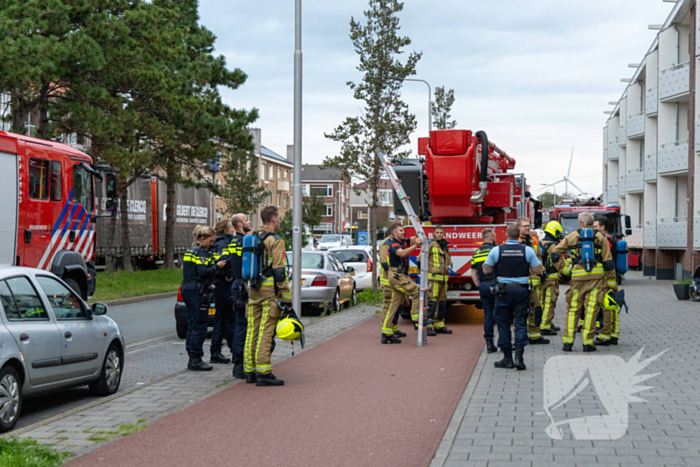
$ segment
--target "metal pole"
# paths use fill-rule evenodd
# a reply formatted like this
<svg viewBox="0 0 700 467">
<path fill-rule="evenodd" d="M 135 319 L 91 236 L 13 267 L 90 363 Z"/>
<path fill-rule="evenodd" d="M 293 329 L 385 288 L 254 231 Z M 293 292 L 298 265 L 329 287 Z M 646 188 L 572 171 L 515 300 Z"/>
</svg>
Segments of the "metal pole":
<svg viewBox="0 0 700 467">
<path fill-rule="evenodd" d="M 293 308 L 301 315 L 301 276 L 302 228 L 302 182 L 301 178 L 302 160 L 302 60 L 302 0 L 295 0 L 295 41 L 294 64 L 294 146 L 293 150 L 294 166 L 293 172 L 294 176 L 293 189 L 293 239 L 292 292 Z"/>
<path fill-rule="evenodd" d="M 429 94 L 428 97 L 429 97 L 428 104 L 428 116 L 429 130 L 429 134 L 432 130 L 432 90 L 430 85 L 427 81 L 420 79 L 405 78 L 404 81 L 408 81 L 421 82 L 425 83 L 428 87 Z"/>
</svg>

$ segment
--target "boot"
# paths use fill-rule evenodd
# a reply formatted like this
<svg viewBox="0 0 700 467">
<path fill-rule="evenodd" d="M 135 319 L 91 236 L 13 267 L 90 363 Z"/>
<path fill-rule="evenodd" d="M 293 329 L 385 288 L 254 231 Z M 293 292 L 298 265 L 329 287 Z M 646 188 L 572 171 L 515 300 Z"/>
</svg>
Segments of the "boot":
<svg viewBox="0 0 700 467">
<path fill-rule="evenodd" d="M 246 372 L 245 375 L 246 383 L 248 384 L 252 384 L 256 382 L 256 374 L 253 372 Z"/>
<path fill-rule="evenodd" d="M 486 339 L 486 347 L 487 353 L 494 353 L 498 351 L 497 347 L 494 345 L 493 340 L 494 339 Z"/>
<path fill-rule="evenodd" d="M 394 332 L 394 336 L 398 338 L 405 337 L 408 335 L 406 333 L 399 330 L 395 330 Z"/>
<path fill-rule="evenodd" d="M 434 327 L 428 327 L 427 330 L 427 336 L 436 336 L 437 334 L 437 332 Z"/>
<path fill-rule="evenodd" d="M 501 360 L 494 363 L 494 367 L 497 368 L 510 369 L 514 368 L 514 364 L 512 356 L 512 351 L 509 347 L 508 349 L 502 349 L 503 354 L 504 358 Z"/>
<path fill-rule="evenodd" d="M 210 363 L 218 364 L 228 364 L 232 361 L 230 359 L 225 357 L 221 352 L 217 352 L 219 353 L 213 353 L 210 358 Z"/>
<path fill-rule="evenodd" d="M 594 346 L 596 345 L 584 345 L 583 348 L 583 352 L 589 353 L 587 352 L 593 352 L 597 351 L 597 348 Z"/>
<path fill-rule="evenodd" d="M 436 332 L 440 334 L 452 334 L 453 332 L 453 331 L 445 327 L 441 327 L 443 328 L 436 329 Z"/>
<path fill-rule="evenodd" d="M 234 378 L 241 379 L 246 379 L 246 375 L 244 371 L 243 365 L 240 363 L 235 363 L 233 369 L 232 374 Z"/>
<path fill-rule="evenodd" d="M 526 368 L 526 364 L 525 366 L 523 356 L 524 352 L 524 348 L 519 348 L 521 349 L 516 349 L 514 363 L 514 367 L 518 370 L 525 370 Z"/>
<path fill-rule="evenodd" d="M 256 386 L 284 386 L 284 381 L 275 377 L 272 373 L 266 374 L 257 373 L 256 376 L 256 383 L 255 381 Z"/>
<path fill-rule="evenodd" d="M 206 363 L 199 357 L 190 357 L 188 364 L 188 370 L 193 371 L 212 371 L 213 367 Z"/>
<path fill-rule="evenodd" d="M 548 336 L 556 336 L 558 335 L 556 331 L 548 329 L 541 329 L 540 332 L 541 335 Z"/>
<path fill-rule="evenodd" d="M 618 345 L 618 338 L 616 337 L 612 337 L 610 340 L 611 345 Z"/>
<path fill-rule="evenodd" d="M 594 343 L 594 345 L 598 346 L 609 346 L 611 345 L 611 341 L 609 340 L 602 340 L 599 338 L 595 338 Z"/>
<path fill-rule="evenodd" d="M 541 338 L 535 339 L 529 339 L 529 344 L 532 345 L 545 344 L 549 344 L 550 342 L 550 340 L 539 337 Z"/>
<path fill-rule="evenodd" d="M 557 326 L 553 325 L 552 325 L 550 329 L 551 329 L 551 331 L 557 332 L 561 330 L 561 328 Z"/>
<path fill-rule="evenodd" d="M 384 344 L 400 344 L 402 340 L 398 338 L 393 335 L 388 335 L 382 334 L 381 343 Z"/>
<path fill-rule="evenodd" d="M 572 352 L 573 344 L 569 343 L 565 343 L 564 345 L 563 343 L 563 351 L 566 352 Z"/>
</svg>

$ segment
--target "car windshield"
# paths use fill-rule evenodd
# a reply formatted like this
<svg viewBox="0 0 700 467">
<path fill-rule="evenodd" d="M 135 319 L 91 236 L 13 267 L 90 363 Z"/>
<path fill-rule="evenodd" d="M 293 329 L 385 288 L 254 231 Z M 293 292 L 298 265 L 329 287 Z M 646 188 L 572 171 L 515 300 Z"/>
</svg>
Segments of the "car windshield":
<svg viewBox="0 0 700 467">
<path fill-rule="evenodd" d="M 349 262 L 365 262 L 365 252 L 361 250 L 338 250 L 333 252 L 340 260 L 340 261 L 344 263 Z"/>
<path fill-rule="evenodd" d="M 615 235 L 620 234 L 620 230 L 619 215 L 615 212 L 607 212 L 605 213 L 594 213 L 596 221 L 602 218 L 605 218 L 609 227 L 608 233 Z M 561 221 L 560 221 L 564 231 L 564 235 L 568 235 L 570 233 L 579 229 L 578 217 L 578 213 L 572 213 L 570 214 L 561 214 Z"/>
<path fill-rule="evenodd" d="M 578 219 L 578 215 L 579 214 L 575 213 L 574 217 L 564 216 L 566 215 L 562 214 L 561 219 L 561 224 L 564 231 L 564 235 L 567 235 L 572 232 L 577 230 L 579 227 Z"/>
<path fill-rule="evenodd" d="M 341 240 L 340 236 L 338 235 L 323 235 L 320 240 L 320 242 L 340 242 Z"/>
<path fill-rule="evenodd" d="M 314 253 L 303 253 L 302 258 L 301 265 L 302 269 L 323 269 L 324 262 L 322 254 Z M 287 264 L 290 268 L 293 263 L 293 257 L 292 253 L 287 252 Z"/>
</svg>

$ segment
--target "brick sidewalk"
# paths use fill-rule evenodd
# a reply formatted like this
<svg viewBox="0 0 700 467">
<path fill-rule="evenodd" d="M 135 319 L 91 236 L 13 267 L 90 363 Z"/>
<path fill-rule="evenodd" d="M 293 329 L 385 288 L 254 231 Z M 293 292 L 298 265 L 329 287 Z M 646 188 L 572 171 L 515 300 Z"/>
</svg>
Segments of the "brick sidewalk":
<svg viewBox="0 0 700 467">
<path fill-rule="evenodd" d="M 639 273 L 629 273 L 623 286 L 630 309 L 629 314 L 622 313 L 620 346 L 599 347 L 596 354 L 582 354 L 581 334 L 577 334 L 573 354 L 562 353 L 561 336 L 552 337 L 549 345 L 528 346 L 525 353 L 526 371 L 494 369 L 493 363 L 501 358 L 500 354 L 483 354 L 430 467 L 455 466 L 535 466 L 548 465 L 567 466 L 700 465 L 700 372 L 696 360 L 700 347 L 697 335 L 700 322 L 700 303 L 676 301 L 671 282 L 650 280 Z M 607 355 L 618 356 L 628 362 L 644 346 L 642 360 L 670 349 L 638 374 L 661 373 L 641 384 L 653 388 L 636 395 L 647 402 L 629 404 L 627 433 L 616 440 L 578 440 L 564 427 L 564 440 L 554 440 L 544 431 L 551 423 L 544 410 L 543 368 L 548 359 L 557 355 L 590 356 L 595 359 Z M 608 414 L 599 395 L 590 386 L 558 409 L 566 419 Z M 565 303 L 563 297 L 566 286 L 562 286 L 555 319 L 556 324 L 563 328 Z"/>
<path fill-rule="evenodd" d="M 185 341 L 178 340 L 159 343 L 152 357 L 132 368 L 127 384 L 133 390 L 120 393 L 92 404 L 85 408 L 80 408 L 65 416 L 55 417 L 43 424 L 38 424 L 7 434 L 21 438 L 33 438 L 43 443 L 53 445 L 56 449 L 81 455 L 99 446 L 105 438 L 112 439 L 120 428 L 127 424 L 146 425 L 169 414 L 182 409 L 200 400 L 239 382 L 232 377 L 232 365 L 215 365 L 212 372 L 190 372 L 185 370 L 187 358 L 184 352 Z M 350 329 L 374 317 L 376 307 L 359 306 L 352 309 L 321 319 L 312 319 L 306 330 L 306 347 L 305 351 Z M 292 344 L 279 340 L 271 361 L 275 364 L 292 357 Z M 127 351 L 126 366 L 135 352 L 146 352 L 145 348 L 132 352 Z M 302 351 L 297 341 L 294 348 L 296 355 Z M 149 374 L 148 364 L 156 365 Z M 173 368 L 182 369 L 172 375 Z M 139 387 L 137 381 L 144 384 Z"/>
</svg>

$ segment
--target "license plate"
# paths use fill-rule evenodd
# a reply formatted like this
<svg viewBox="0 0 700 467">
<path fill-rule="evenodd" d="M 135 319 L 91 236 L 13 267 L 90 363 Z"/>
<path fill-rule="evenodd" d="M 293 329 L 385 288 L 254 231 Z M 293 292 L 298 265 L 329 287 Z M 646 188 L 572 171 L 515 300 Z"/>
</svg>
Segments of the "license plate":
<svg viewBox="0 0 700 467">
<path fill-rule="evenodd" d="M 209 308 L 209 313 L 210 317 L 211 315 L 215 315 L 216 311 L 215 308 Z"/>
<path fill-rule="evenodd" d="M 418 267 L 409 267 L 409 274 L 418 274 L 420 272 Z"/>
</svg>

